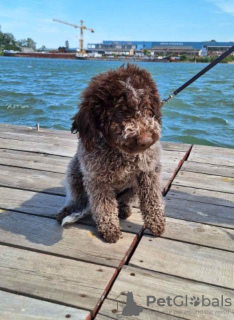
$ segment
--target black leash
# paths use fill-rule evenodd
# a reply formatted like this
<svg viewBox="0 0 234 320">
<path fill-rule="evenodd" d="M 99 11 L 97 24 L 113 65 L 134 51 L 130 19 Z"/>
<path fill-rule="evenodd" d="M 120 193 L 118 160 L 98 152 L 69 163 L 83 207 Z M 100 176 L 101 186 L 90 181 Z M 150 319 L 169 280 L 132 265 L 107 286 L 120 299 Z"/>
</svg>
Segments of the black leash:
<svg viewBox="0 0 234 320">
<path fill-rule="evenodd" d="M 225 52 L 212 62 L 198 73 L 184 84 L 176 90 L 170 95 L 169 95 L 167 99 L 162 100 L 162 102 L 163 104 L 167 102 L 179 93 L 196 80 L 208 71 L 225 58 L 229 55 L 234 51 L 234 46 L 233 46 Z"/>
</svg>

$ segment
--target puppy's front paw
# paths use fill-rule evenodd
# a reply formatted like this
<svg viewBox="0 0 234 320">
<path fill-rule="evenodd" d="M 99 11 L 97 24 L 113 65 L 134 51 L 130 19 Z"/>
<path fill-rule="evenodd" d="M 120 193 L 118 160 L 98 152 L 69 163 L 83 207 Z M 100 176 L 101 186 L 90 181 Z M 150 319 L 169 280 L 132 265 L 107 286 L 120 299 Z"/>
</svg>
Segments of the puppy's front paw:
<svg viewBox="0 0 234 320">
<path fill-rule="evenodd" d="M 145 223 L 145 227 L 149 229 L 150 229 L 154 236 L 158 236 L 162 235 L 165 231 L 166 221 L 165 223 L 165 218 L 162 219 L 162 220 L 155 222 L 157 221 L 149 221 Z"/>
<path fill-rule="evenodd" d="M 118 241 L 121 235 L 121 231 L 119 225 L 116 225 L 111 223 L 107 225 L 104 225 L 106 226 L 100 225 L 98 226 L 98 230 L 100 234 L 105 241 L 109 243 L 114 243 Z"/>
</svg>

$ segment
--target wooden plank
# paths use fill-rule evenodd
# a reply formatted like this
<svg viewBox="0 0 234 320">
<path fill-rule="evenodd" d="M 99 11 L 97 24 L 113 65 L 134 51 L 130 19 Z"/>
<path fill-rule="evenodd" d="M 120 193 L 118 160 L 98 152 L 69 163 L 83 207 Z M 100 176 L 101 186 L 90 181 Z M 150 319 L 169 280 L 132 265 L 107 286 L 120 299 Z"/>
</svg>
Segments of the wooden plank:
<svg viewBox="0 0 234 320">
<path fill-rule="evenodd" d="M 210 204 L 193 201 L 189 201 L 182 199 L 170 198 L 167 194 L 166 199 L 166 215 L 173 218 L 180 219 L 188 221 L 199 222 L 234 229 L 234 220 L 233 209 L 232 207 L 228 207 Z"/>
<path fill-rule="evenodd" d="M 169 199 L 174 198 L 179 199 L 183 199 L 187 200 L 200 202 L 213 204 L 216 205 L 220 205 L 230 207 L 234 207 L 234 199 L 233 194 L 229 193 L 225 193 L 214 191 L 202 189 L 193 188 L 189 187 L 179 186 L 172 184 L 172 185 L 168 194 L 167 193 L 167 198 Z"/>
<path fill-rule="evenodd" d="M 71 157 L 75 154 L 77 147 L 75 143 L 74 146 L 67 146 L 66 143 L 57 142 L 55 143 L 47 143 L 39 142 L 33 143 L 30 141 L 24 140 L 26 141 L 10 139 L 6 139 L 0 138 L 0 148 L 5 149 L 17 150 L 34 152 L 38 153 L 42 153 L 62 156 Z"/>
<path fill-rule="evenodd" d="M 0 291 L 0 307 L 1 319 L 10 320 L 36 320 L 34 319 L 43 320 L 63 320 L 69 318 L 76 320 L 81 320 L 90 319 L 90 312 L 81 309 L 73 308 L 40 300 L 34 299 L 27 297 L 2 291 Z"/>
<path fill-rule="evenodd" d="M 164 238 L 176 240 L 185 242 L 190 243 L 197 244 L 214 248 L 226 250 L 234 252 L 234 230 L 198 223 L 177 219 L 167 217 L 166 222 L 166 230 L 162 237 Z M 153 234 L 147 228 L 144 233 L 149 235 Z"/>
<path fill-rule="evenodd" d="M 17 167 L 2 165 L 0 165 L 0 185 L 2 186 L 14 188 L 19 188 L 23 190 L 28 190 L 61 195 L 65 195 L 65 173 L 59 173 L 55 166 L 53 171 L 38 170 L 24 167 Z M 169 181 L 173 173 L 173 172 L 170 168 L 171 173 L 163 171 L 162 176 L 162 182 L 161 184 L 163 188 Z M 41 166 L 46 167 L 46 165 L 44 164 Z M 11 177 L 14 176 L 14 179 Z"/>
<path fill-rule="evenodd" d="M 23 168 L 27 168 L 46 171 L 61 173 L 65 173 L 68 164 L 71 159 L 70 157 L 64 157 L 56 156 L 40 153 L 27 152 L 7 149 L 0 149 L 0 164 L 3 165 L 19 167 Z"/>
<path fill-rule="evenodd" d="M 5 246 L 0 246 L 0 266 L 1 270 L 0 277 L 1 288 L 33 297 L 63 304 L 87 310 L 95 310 L 101 301 L 105 292 L 108 288 L 111 281 L 115 275 L 116 270 L 112 268 L 63 258 Z"/>
<path fill-rule="evenodd" d="M 50 136 L 55 137 L 59 137 L 63 139 L 73 140 L 76 141 L 77 139 L 76 135 L 72 134 L 69 130 L 56 130 L 44 128 L 41 127 L 39 131 L 32 127 L 4 124 L 0 124 L 0 132 L 3 133 L 14 133 L 29 135 L 39 136 L 43 136 L 47 137 Z M 170 142 L 162 141 L 162 145 L 163 149 L 173 151 L 178 151 L 187 152 L 191 146 L 190 144 L 186 144 Z"/>
<path fill-rule="evenodd" d="M 67 136 L 63 140 L 63 136 L 59 135 L 59 136 L 46 134 L 40 135 L 42 134 L 29 134 L 10 132 L 1 132 L 0 130 L 0 138 L 3 139 L 11 140 L 28 141 L 36 143 L 52 144 L 57 145 L 65 145 L 68 147 L 77 149 L 78 138 L 74 139 L 73 138 L 74 135 L 70 134 L 72 136 L 69 140 Z"/>
<path fill-rule="evenodd" d="M 102 320 L 115 319 L 113 318 L 107 317 L 103 315 L 98 314 L 95 318 L 95 320 Z"/>
<path fill-rule="evenodd" d="M 192 244 L 160 238 L 156 238 L 151 236 L 143 236 L 135 252 L 130 261 L 130 265 L 141 267 L 150 270 L 164 273 L 188 279 L 224 287 L 230 289 L 234 289 L 234 253 L 217 249 L 204 247 L 199 245 Z M 215 271 L 212 269 L 215 265 Z"/>
<path fill-rule="evenodd" d="M 224 299 L 229 298 L 233 301 L 234 297 L 234 291 L 232 290 L 219 287 L 213 285 L 209 285 L 190 280 L 180 278 L 156 272 L 149 271 L 134 267 L 126 266 L 122 270 L 114 284 L 108 296 L 108 299 L 116 299 L 121 302 L 126 302 L 126 296 L 121 294 L 123 292 L 132 292 L 136 303 L 146 309 L 161 312 L 165 314 L 174 315 L 187 319 L 218 320 L 233 320 L 234 314 L 234 308 L 233 304 L 229 307 L 221 307 L 221 296 L 223 295 Z M 219 306 L 215 307 L 211 305 L 206 307 L 202 306 L 202 303 L 195 307 L 190 303 L 193 296 L 198 297 L 201 301 L 203 296 L 208 299 L 213 303 L 213 299 L 217 299 L 220 301 Z M 167 297 L 171 298 L 171 306 L 168 306 L 167 301 L 158 304 L 157 301 L 147 306 L 147 296 L 153 296 L 157 299 L 161 298 L 165 300 Z M 182 306 L 177 307 L 174 303 L 174 298 L 182 295 L 182 298 L 176 298 L 176 303 L 180 304 L 184 302 Z M 189 300 L 186 306 L 186 295 Z"/>
<path fill-rule="evenodd" d="M 162 141 L 162 145 L 164 150 L 175 151 L 185 152 L 189 151 L 192 145 L 190 144 L 178 143 L 172 142 Z"/>
<path fill-rule="evenodd" d="M 161 162 L 162 166 L 162 178 L 164 182 L 164 184 L 168 183 L 177 169 L 181 161 L 185 156 L 185 152 L 181 152 L 164 150 L 163 149 Z"/>
<path fill-rule="evenodd" d="M 58 137 L 58 136 L 64 139 L 66 139 L 64 138 L 76 140 L 76 135 L 70 134 L 72 133 L 68 130 L 56 130 L 40 127 L 39 131 L 36 130 L 36 126 L 34 127 L 16 125 L 6 124 L 0 124 L 0 132 L 3 133 L 25 134 L 29 135 L 42 136 L 47 136 Z"/>
<path fill-rule="evenodd" d="M 189 156 L 189 160 L 192 161 L 212 164 L 217 165 L 230 166 L 234 166 L 234 149 L 215 147 L 204 146 L 198 145 L 194 145 L 191 152 Z"/>
<path fill-rule="evenodd" d="M 65 191 L 64 184 L 65 175 L 58 173 L 41 171 L 23 168 L 19 168 L 0 165 L 0 185 L 7 187 L 18 188 L 26 190 L 38 191 L 43 192 L 54 194 L 65 195 Z"/>
<path fill-rule="evenodd" d="M 10 166 L 24 168 L 28 168 L 32 169 L 52 172 L 65 174 L 67 166 L 71 158 L 38 153 L 28 152 L 6 149 L 0 149 L 0 165 Z M 162 175 L 163 185 L 165 185 L 171 178 L 174 172 L 177 168 L 179 161 L 183 158 L 184 154 L 183 152 L 178 152 L 164 151 L 162 159 Z M 11 170 L 10 167 L 6 169 Z"/>
<path fill-rule="evenodd" d="M 69 136 L 63 132 L 65 131 L 54 131 L 52 138 L 49 132 L 42 133 L 41 131 L 37 132 L 29 128 L 29 134 L 25 134 L 19 133 L 16 135 L 17 131 L 13 131 L 8 133 L 2 132 L 0 130 L 0 148 L 6 149 L 28 151 L 34 152 L 38 152 L 55 155 L 59 155 L 64 156 L 71 157 L 75 154 L 77 147 L 77 137 L 74 138 L 75 135 L 71 135 L 69 132 Z M 164 150 L 184 152 L 188 151 L 191 145 L 176 144 L 174 143 L 162 142 L 162 146 Z M 56 137 L 56 132 L 59 134 Z M 71 136 L 71 139 L 68 138 Z M 0 127 L 1 130 L 1 124 Z"/>
<path fill-rule="evenodd" d="M 86 225 L 76 224 L 66 228 L 61 227 L 56 220 L 14 212 L 6 211 L 4 212 L 0 212 L 0 243 L 25 248 L 42 252 L 54 254 L 65 257 L 84 261 L 118 268 L 120 266 L 125 262 L 136 241 L 136 236 L 133 234 L 124 232 L 117 244 L 108 244 L 101 239 L 95 227 Z"/>
<path fill-rule="evenodd" d="M 187 171 L 205 174 L 234 178 L 234 167 L 224 166 L 213 164 L 191 161 L 185 161 L 181 169 L 181 171 Z"/>
<path fill-rule="evenodd" d="M 234 193 L 234 178 L 228 177 L 223 177 L 214 175 L 210 175 L 192 172 L 182 171 L 180 171 L 177 175 L 173 182 L 174 185 L 186 186 L 195 188 L 202 189 L 217 191 L 229 193 Z"/>
<path fill-rule="evenodd" d="M 1 197 L 0 204 L 0 208 L 12 210 L 27 213 L 49 217 L 55 216 L 58 210 L 64 205 L 65 201 L 65 196 L 60 196 L 54 195 L 21 190 L 8 188 L 0 187 L 0 193 Z"/>
<path fill-rule="evenodd" d="M 28 190 L 40 191 L 44 191 L 44 189 L 51 188 L 48 192 L 55 193 L 52 187 L 56 187 L 64 185 L 60 182 L 65 178 L 65 175 L 59 175 L 59 173 L 64 173 L 69 161 L 67 157 L 61 157 L 38 153 L 26 152 L 4 149 L 0 149 L 0 182 L 2 186 L 6 186 L 20 188 Z M 162 179 L 162 186 L 165 186 L 170 180 L 178 166 L 180 160 L 184 156 L 184 152 L 173 152 L 165 151 L 162 161 L 163 166 Z M 40 171 L 27 170 L 28 168 L 33 169 L 39 169 Z M 51 172 L 51 174 L 41 172 L 41 170 Z M 64 194 L 64 189 L 61 189 L 59 194 Z M 11 178 L 10 173 L 14 174 L 14 179 Z M 30 144 L 30 149 L 33 144 Z M 13 167 L 15 165 L 17 169 Z"/>
<path fill-rule="evenodd" d="M 123 309 L 126 305 L 126 303 L 122 302 L 118 302 L 118 308 L 119 308 L 117 312 L 117 301 L 108 299 L 105 299 L 105 300 L 95 320 L 100 320 L 117 319 L 121 318 L 121 314 Z M 173 320 L 184 319 L 186 318 L 177 317 L 166 314 L 161 313 L 157 311 L 151 310 L 144 308 L 142 312 L 137 316 L 130 316 L 129 319 L 140 320 Z M 124 320 L 124 316 L 122 316 L 123 318 Z"/>
<path fill-rule="evenodd" d="M 0 201 L 0 206 L 3 210 L 3 213 L 8 210 L 11 210 L 19 212 L 26 213 L 38 216 L 50 217 L 54 217 L 59 209 L 64 205 L 65 201 L 65 197 L 50 194 L 38 193 L 34 192 L 15 189 L 7 188 L 0 187 L 1 200 Z M 120 220 L 122 230 L 133 233 L 140 233 L 143 225 L 143 223 L 140 210 L 137 208 L 132 208 L 133 215 L 126 220 Z M 89 217 L 79 221 L 79 223 L 90 225 L 95 225 L 91 217 Z"/>
</svg>

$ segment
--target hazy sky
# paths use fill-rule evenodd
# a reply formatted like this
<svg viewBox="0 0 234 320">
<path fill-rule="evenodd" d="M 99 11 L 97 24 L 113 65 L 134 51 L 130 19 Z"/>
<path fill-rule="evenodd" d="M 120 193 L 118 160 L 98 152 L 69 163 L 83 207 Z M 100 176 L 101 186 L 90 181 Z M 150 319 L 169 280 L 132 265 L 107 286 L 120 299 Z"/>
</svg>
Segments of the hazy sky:
<svg viewBox="0 0 234 320">
<path fill-rule="evenodd" d="M 79 37 L 77 29 L 61 24 L 52 21 L 53 17 L 73 23 L 79 23 L 79 19 L 83 19 L 88 27 L 95 29 L 95 33 L 85 32 L 85 44 L 107 40 L 184 41 L 202 41 L 214 39 L 218 41 L 234 41 L 234 0 L 196 0 L 194 1 L 184 0 L 83 0 L 0 0 L 0 23 L 3 32 L 10 32 L 14 34 L 16 39 L 20 39 L 30 37 L 36 41 L 38 47 L 44 45 L 49 48 L 63 46 L 66 40 L 70 42 L 70 47 L 77 47 Z"/>
</svg>

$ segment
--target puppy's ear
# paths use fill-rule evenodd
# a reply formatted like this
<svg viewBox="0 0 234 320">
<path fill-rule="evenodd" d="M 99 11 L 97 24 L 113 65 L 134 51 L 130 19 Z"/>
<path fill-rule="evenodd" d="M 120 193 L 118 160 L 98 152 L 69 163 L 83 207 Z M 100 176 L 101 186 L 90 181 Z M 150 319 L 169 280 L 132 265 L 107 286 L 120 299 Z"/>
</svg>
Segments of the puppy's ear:
<svg viewBox="0 0 234 320">
<path fill-rule="evenodd" d="M 96 143 L 98 135 L 98 129 L 97 131 L 94 115 L 86 108 L 82 108 L 82 106 L 78 113 L 71 119 L 75 121 L 73 121 L 71 131 L 73 133 L 79 133 L 79 136 L 82 141 L 83 144 L 87 151 L 91 151 L 93 148 L 95 143 Z"/>
</svg>

